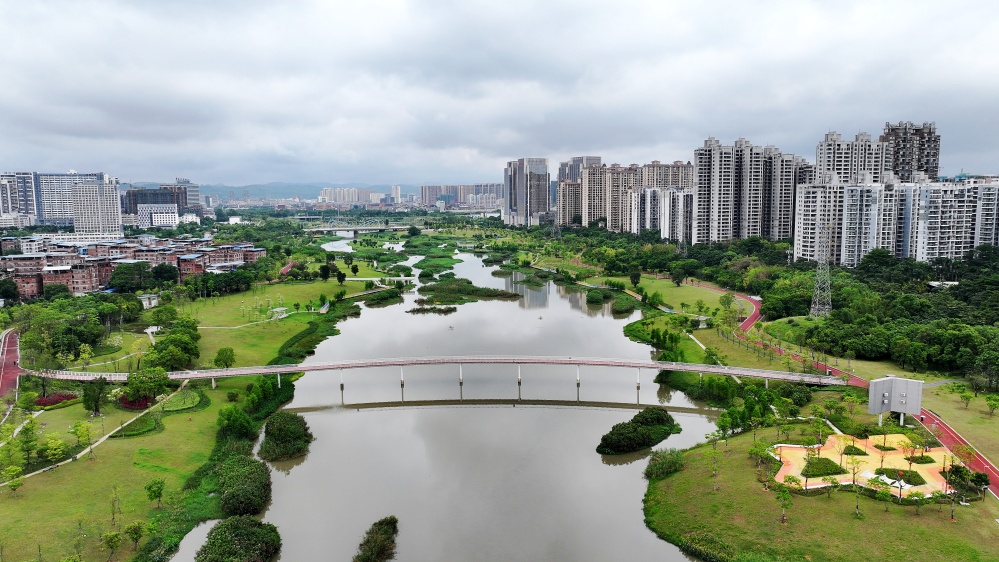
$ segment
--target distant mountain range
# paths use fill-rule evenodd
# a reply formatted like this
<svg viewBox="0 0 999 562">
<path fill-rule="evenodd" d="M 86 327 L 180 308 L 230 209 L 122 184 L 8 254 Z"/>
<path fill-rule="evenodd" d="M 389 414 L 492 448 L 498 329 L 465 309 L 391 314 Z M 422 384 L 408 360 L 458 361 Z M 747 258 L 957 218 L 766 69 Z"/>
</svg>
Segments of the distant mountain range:
<svg viewBox="0 0 999 562">
<path fill-rule="evenodd" d="M 315 199 L 322 188 L 351 187 L 361 189 L 367 189 L 377 192 L 390 193 L 391 184 L 337 183 L 323 182 L 301 183 L 271 182 L 273 183 L 232 186 L 221 184 L 200 184 L 200 195 L 215 195 L 227 200 L 231 191 L 237 199 L 242 199 L 245 190 L 253 198 L 262 198 L 277 199 L 292 198 L 297 196 L 306 199 Z M 417 194 L 420 186 L 408 184 L 399 184 L 403 193 Z M 161 182 L 134 182 L 132 186 L 157 189 Z"/>
</svg>

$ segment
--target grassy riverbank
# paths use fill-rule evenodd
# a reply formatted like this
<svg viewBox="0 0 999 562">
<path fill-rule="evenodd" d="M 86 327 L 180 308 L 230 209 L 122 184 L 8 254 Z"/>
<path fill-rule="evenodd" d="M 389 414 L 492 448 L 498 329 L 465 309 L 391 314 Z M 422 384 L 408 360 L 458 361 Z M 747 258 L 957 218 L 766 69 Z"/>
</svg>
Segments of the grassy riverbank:
<svg viewBox="0 0 999 562">
<path fill-rule="evenodd" d="M 809 497 L 794 495 L 786 525 L 779 522 L 781 512 L 773 491 L 766 491 L 757 479 L 755 461 L 747 454 L 753 443 L 752 433 L 730 438 L 728 447 L 719 443 L 718 491 L 712 491 L 711 461 L 704 454 L 712 448 L 706 444 L 684 452 L 687 467 L 674 475 L 650 482 L 644 502 L 646 524 L 661 538 L 677 544 L 697 545 L 711 555 L 702 555 L 703 560 L 734 561 L 778 561 L 843 562 L 893 559 L 967 561 L 999 560 L 999 545 L 994 541 L 999 503 L 993 499 L 958 507 L 956 523 L 950 523 L 948 508 L 940 512 L 936 505 L 925 506 L 916 516 L 914 507 L 891 504 L 886 514 L 884 504 L 865 497 L 860 498 L 861 520 L 854 515 L 855 495 L 849 492 L 835 492 L 830 499 L 825 495 Z M 771 428 L 758 432 L 761 439 L 776 439 L 776 431 Z"/>
</svg>

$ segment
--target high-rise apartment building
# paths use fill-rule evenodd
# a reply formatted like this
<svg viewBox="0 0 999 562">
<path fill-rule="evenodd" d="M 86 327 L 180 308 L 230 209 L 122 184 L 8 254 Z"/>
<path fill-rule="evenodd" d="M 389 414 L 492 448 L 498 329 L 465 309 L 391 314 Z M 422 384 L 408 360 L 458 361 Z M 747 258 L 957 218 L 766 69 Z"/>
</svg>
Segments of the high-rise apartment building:
<svg viewBox="0 0 999 562">
<path fill-rule="evenodd" d="M 561 225 L 569 225 L 576 224 L 583 225 L 582 202 L 582 185 L 580 181 L 560 180 L 557 184 L 556 207 L 556 222 Z"/>
<path fill-rule="evenodd" d="M 975 227 L 975 237 L 974 244 L 976 248 L 984 243 L 999 247 L 999 181 L 992 179 L 987 181 L 969 180 L 969 184 L 975 186 L 977 203 Z"/>
<path fill-rule="evenodd" d="M 38 210 L 39 224 L 62 226 L 73 226 L 75 193 L 77 187 L 87 184 L 94 185 L 112 185 L 116 191 L 118 180 L 103 172 L 82 174 L 72 170 L 67 173 L 35 173 L 36 191 L 39 195 L 40 206 Z"/>
<path fill-rule="evenodd" d="M 400 204 L 402 199 L 401 196 L 401 186 L 397 185 L 392 185 L 390 192 L 391 202 L 395 204 Z"/>
<path fill-rule="evenodd" d="M 928 262 L 938 258 L 961 259 L 974 248 L 976 208 L 975 187 L 966 184 L 944 183 L 922 183 L 913 189 L 914 204 L 907 206 L 902 217 L 904 223 L 903 228 L 909 232 L 908 240 L 902 239 L 902 257 L 911 257 L 918 261 Z"/>
<path fill-rule="evenodd" d="M 687 190 L 693 190 L 695 182 L 694 165 L 690 162 L 675 161 L 671 164 L 664 164 L 656 159 L 650 163 L 642 166 L 641 186 L 663 188 L 676 187 Z"/>
<path fill-rule="evenodd" d="M 894 124 L 888 122 L 879 140 L 887 145 L 890 155 L 888 166 L 899 180 L 903 182 L 914 182 L 916 172 L 921 172 L 927 176 L 929 180 L 936 181 L 939 175 L 940 141 L 940 136 L 936 131 L 935 123 L 930 122 L 917 125 L 911 122 L 901 122 Z"/>
<path fill-rule="evenodd" d="M 108 178 L 114 181 L 92 181 L 75 184 L 71 192 L 72 220 L 75 233 L 82 238 L 115 238 L 120 237 L 122 232 L 121 207 L 117 187 L 117 178 Z"/>
<path fill-rule="evenodd" d="M 695 177 L 692 243 L 712 242 L 759 236 L 776 240 L 789 238 L 794 235 L 791 218 L 794 207 L 795 185 L 813 175 L 812 166 L 801 157 L 781 153 L 778 148 L 754 146 L 744 139 L 739 139 L 731 146 L 723 146 L 717 139 L 709 138 L 695 153 Z"/>
<path fill-rule="evenodd" d="M 173 192 L 176 196 L 176 200 L 181 212 L 198 212 L 203 208 L 200 193 L 200 186 L 191 182 L 185 178 L 176 178 L 174 184 L 161 184 L 159 189 Z"/>
<path fill-rule="evenodd" d="M 868 133 L 858 133 L 853 141 L 844 140 L 837 132 L 826 133 L 824 140 L 817 145 L 815 171 L 821 177 L 828 177 L 829 181 L 851 185 L 854 185 L 865 180 L 875 183 L 882 183 L 884 174 L 891 171 L 891 148 L 888 142 L 874 141 Z"/>
<path fill-rule="evenodd" d="M 831 261 L 847 267 L 857 267 L 865 255 L 875 248 L 880 248 L 890 251 L 893 255 L 897 253 L 899 206 L 900 195 L 905 196 L 909 188 L 890 184 L 870 184 L 844 187 L 843 194 L 842 222 L 839 246 L 839 257 L 833 256 Z M 835 248 L 830 248 L 831 255 L 836 252 Z"/>
<path fill-rule="evenodd" d="M 522 158 L 508 163 L 504 171 L 504 198 L 503 219 L 506 224 L 528 226 L 540 224 L 542 217 L 550 211 L 550 175 L 548 169 L 548 162 L 546 158 Z"/>
<path fill-rule="evenodd" d="M 30 172 L 0 173 L 0 188 L 2 192 L 0 206 L 5 214 L 11 214 L 38 215 L 38 205 L 39 195 L 37 191 L 37 174 Z"/>
<path fill-rule="evenodd" d="M 582 169 L 593 166 L 601 166 L 602 160 L 600 156 L 580 156 L 578 157 L 571 157 L 570 160 L 560 163 L 557 179 L 558 182 L 565 181 L 577 182 L 581 181 Z"/>
<path fill-rule="evenodd" d="M 842 183 L 829 181 L 830 177 L 821 177 L 818 183 L 800 185 L 796 191 L 795 210 L 795 230 L 793 252 L 795 259 L 818 261 L 822 247 L 821 240 L 825 239 L 829 242 L 827 258 L 831 264 L 838 264 L 842 245 L 843 197 L 845 187 Z"/>
</svg>

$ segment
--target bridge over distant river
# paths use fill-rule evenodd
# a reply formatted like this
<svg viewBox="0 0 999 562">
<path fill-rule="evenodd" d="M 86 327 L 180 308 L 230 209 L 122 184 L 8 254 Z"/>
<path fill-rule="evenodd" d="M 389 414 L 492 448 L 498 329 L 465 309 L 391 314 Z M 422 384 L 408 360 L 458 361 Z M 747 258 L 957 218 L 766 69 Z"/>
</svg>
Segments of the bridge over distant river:
<svg viewBox="0 0 999 562">
<path fill-rule="evenodd" d="M 329 372 L 387 367 L 400 367 L 400 381 L 405 379 L 405 367 L 424 365 L 458 365 L 460 378 L 462 365 L 478 364 L 517 365 L 519 370 L 522 365 L 553 365 L 576 366 L 578 379 L 580 367 L 591 366 L 641 370 L 645 369 L 683 371 L 794 382 L 817 385 L 846 385 L 845 381 L 836 376 L 808 374 L 729 366 L 647 360 L 583 357 L 533 356 L 428 356 L 424 357 L 383 358 L 360 360 L 351 360 L 306 364 L 277 365 L 174 371 L 168 373 L 169 378 L 176 380 L 197 379 L 211 379 L 252 375 L 281 374 L 322 371 Z M 29 370 L 29 374 L 50 378 L 84 381 L 103 376 L 110 381 L 125 382 L 128 374 L 120 373 L 68 371 L 58 370 L 33 371 Z"/>
</svg>

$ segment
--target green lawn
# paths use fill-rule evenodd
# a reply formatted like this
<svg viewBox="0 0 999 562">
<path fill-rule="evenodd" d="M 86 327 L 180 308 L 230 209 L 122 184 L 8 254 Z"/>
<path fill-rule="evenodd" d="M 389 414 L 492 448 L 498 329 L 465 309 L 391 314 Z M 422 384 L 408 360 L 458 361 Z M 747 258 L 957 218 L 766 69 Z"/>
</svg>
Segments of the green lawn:
<svg viewBox="0 0 999 562">
<path fill-rule="evenodd" d="M 994 462 L 999 462 L 999 417 L 991 417 L 985 404 L 985 394 L 981 394 L 971 402 L 967 409 L 959 399 L 957 394 L 950 391 L 946 385 L 923 389 L 923 406 L 931 410 L 937 414 L 989 459 Z"/>
<path fill-rule="evenodd" d="M 940 512 L 936 506 L 924 506 L 917 517 L 914 507 L 891 505 L 886 514 L 884 504 L 865 497 L 859 498 L 863 520 L 854 516 L 855 496 L 847 492 L 834 492 L 831 498 L 794 496 L 786 524 L 779 523 L 780 511 L 774 492 L 765 490 L 757 480 L 754 462 L 747 453 L 753 441 L 751 432 L 731 439 L 728 449 L 720 445 L 719 491 L 712 491 L 710 463 L 703 454 L 710 446 L 696 448 L 686 452 L 687 466 L 681 472 L 650 484 L 645 500 L 646 523 L 661 536 L 683 537 L 725 552 L 728 556 L 758 554 L 753 560 L 776 560 L 822 562 L 885 560 L 928 560 L 973 561 L 999 560 L 999 544 L 995 541 L 999 503 L 991 499 L 966 507 L 958 506 L 957 523 L 950 523 L 948 508 Z M 775 439 L 775 430 L 760 431 L 762 438 Z"/>
<path fill-rule="evenodd" d="M 372 268 L 370 262 L 356 259 L 352 261 L 352 265 L 357 265 L 359 269 L 356 277 L 351 271 L 350 266 L 347 266 L 341 258 L 334 262 L 339 270 L 347 274 L 348 279 L 359 278 L 373 278 L 377 279 L 385 276 L 385 274 Z M 322 263 L 312 262 L 308 264 L 308 271 L 318 271 Z M 335 277 L 331 276 L 331 279 L 335 280 Z"/>
<path fill-rule="evenodd" d="M 342 286 L 333 280 L 326 282 L 319 281 L 299 283 L 284 283 L 269 285 L 257 285 L 250 291 L 228 295 L 214 299 L 200 299 L 191 304 L 185 304 L 179 312 L 196 317 L 202 326 L 237 326 L 249 323 L 251 319 L 240 307 L 249 308 L 262 307 L 266 309 L 285 307 L 294 312 L 294 303 L 299 302 L 302 311 L 309 302 L 318 307 L 318 298 L 321 292 L 331 299 L 339 290 L 347 290 L 347 296 L 363 292 L 365 282 L 349 280 Z M 257 315 L 256 320 L 262 319 Z"/>
<path fill-rule="evenodd" d="M 126 439 L 112 439 L 97 447 L 94 460 L 84 458 L 52 471 L 27 479 L 15 498 L 6 489 L 0 495 L 0 542 L 3 546 L 4 560 L 36 560 L 40 543 L 44 560 L 58 560 L 73 554 L 73 546 L 81 532 L 86 535 L 82 542 L 84 560 L 105 560 L 109 555 L 98 548 L 97 541 L 100 534 L 110 529 L 110 498 L 113 486 L 118 486 L 121 503 L 122 519 L 126 524 L 136 520 L 146 521 L 157 511 L 156 504 L 146 498 L 143 486 L 150 478 L 166 479 L 165 499 L 179 489 L 188 476 L 206 461 L 214 443 L 218 410 L 225 405 L 227 390 L 245 388 L 246 379 L 220 379 L 218 390 L 204 389 L 213 402 L 208 409 L 189 413 L 185 412 L 163 417 L 164 431 Z M 47 412 L 38 417 L 45 424 L 47 431 L 63 431 L 72 421 L 86 415 L 81 405 Z M 109 431 L 119 417 L 117 410 L 109 409 L 105 426 Z M 128 558 L 132 548 L 124 545 L 115 558 L 122 560 Z"/>
<path fill-rule="evenodd" d="M 125 357 L 133 353 L 133 344 L 139 341 L 139 347 L 144 352 L 152 345 L 146 333 L 123 332 L 112 334 L 121 336 L 122 340 L 121 348 L 113 353 L 92 358 L 86 371 L 101 372 L 127 372 L 129 368 L 129 359 Z M 72 370 L 83 370 L 81 361 L 74 361 L 67 366 Z"/>
<path fill-rule="evenodd" d="M 305 329 L 309 321 L 318 318 L 318 314 L 301 312 L 274 322 L 267 322 L 238 328 L 198 329 L 202 337 L 198 345 L 202 356 L 197 360 L 198 364 L 211 365 L 218 350 L 223 347 L 233 347 L 237 366 L 263 365 L 275 358 L 279 349 L 289 338 Z"/>
<path fill-rule="evenodd" d="M 697 313 L 695 302 L 703 300 L 707 309 L 707 314 L 720 307 L 719 298 L 724 293 L 719 293 L 700 287 L 688 285 L 677 286 L 667 278 L 658 278 L 648 275 L 643 275 L 639 285 L 649 294 L 660 292 L 666 307 L 680 310 L 683 304 L 683 311 L 690 313 Z M 624 283 L 629 290 L 633 288 L 628 277 L 595 276 L 587 281 L 593 283 L 602 284 L 608 279 Z"/>
</svg>

